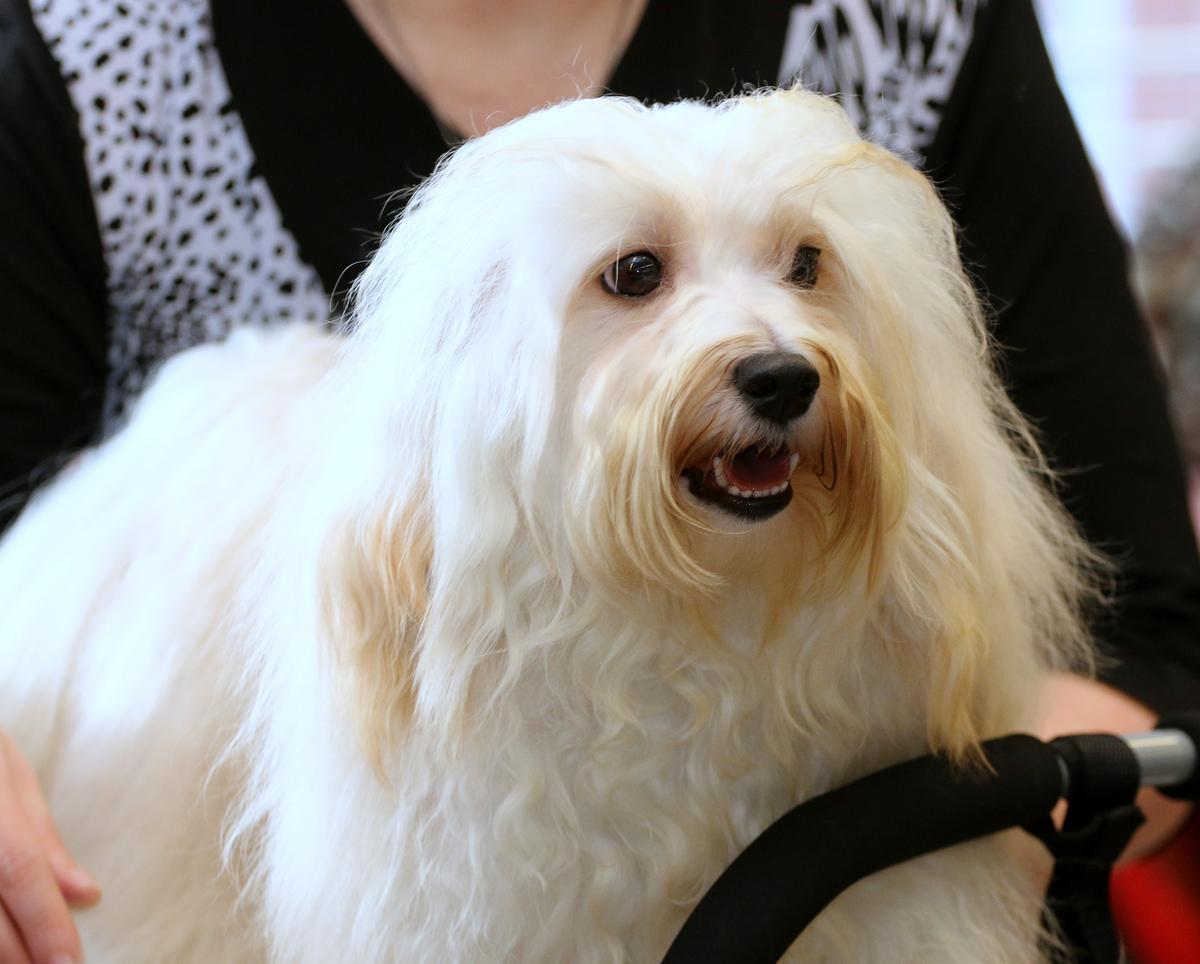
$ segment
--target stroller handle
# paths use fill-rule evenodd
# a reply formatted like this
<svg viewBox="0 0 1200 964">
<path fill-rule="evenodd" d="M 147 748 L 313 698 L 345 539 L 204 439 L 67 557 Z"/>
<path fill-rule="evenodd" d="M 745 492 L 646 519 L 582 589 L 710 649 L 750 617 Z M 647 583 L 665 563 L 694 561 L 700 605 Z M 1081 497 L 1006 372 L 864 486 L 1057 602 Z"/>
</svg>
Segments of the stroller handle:
<svg viewBox="0 0 1200 964">
<path fill-rule="evenodd" d="M 959 766 L 933 754 L 898 764 L 806 801 L 779 818 L 743 851 L 709 889 L 683 925 L 662 964 L 775 964 L 814 917 L 849 885 L 866 876 L 922 854 L 1010 828 L 1031 826 L 1045 820 L 1061 798 L 1095 801 L 1142 783 L 1184 800 L 1200 798 L 1200 772 L 1196 767 L 1200 733 L 1200 714 L 1187 714 L 1160 721 L 1160 729 L 1121 738 L 1105 734 L 1067 737 L 1048 743 L 1019 733 L 981 744 L 989 767 Z M 802 866 L 823 868 L 820 876 L 795 872 Z"/>
</svg>

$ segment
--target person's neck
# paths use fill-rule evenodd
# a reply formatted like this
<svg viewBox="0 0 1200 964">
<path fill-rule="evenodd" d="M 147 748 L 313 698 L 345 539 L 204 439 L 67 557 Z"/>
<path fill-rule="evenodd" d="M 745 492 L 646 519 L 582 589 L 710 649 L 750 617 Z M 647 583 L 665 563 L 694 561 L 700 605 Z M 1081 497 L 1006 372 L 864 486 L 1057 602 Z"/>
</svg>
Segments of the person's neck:
<svg viewBox="0 0 1200 964">
<path fill-rule="evenodd" d="M 379 0 L 345 0 L 371 38 L 444 125 L 471 137 L 548 103 L 601 92 L 637 24 L 647 0 Z"/>
<path fill-rule="evenodd" d="M 457 27 L 465 25 L 477 29 L 506 29 L 515 24 L 527 24 L 533 21 L 539 22 L 578 23 L 608 6 L 620 5 L 610 0 L 402 0 L 401 0 L 378 0 L 379 6 L 385 8 L 390 15 L 413 23 L 440 24 Z"/>
</svg>

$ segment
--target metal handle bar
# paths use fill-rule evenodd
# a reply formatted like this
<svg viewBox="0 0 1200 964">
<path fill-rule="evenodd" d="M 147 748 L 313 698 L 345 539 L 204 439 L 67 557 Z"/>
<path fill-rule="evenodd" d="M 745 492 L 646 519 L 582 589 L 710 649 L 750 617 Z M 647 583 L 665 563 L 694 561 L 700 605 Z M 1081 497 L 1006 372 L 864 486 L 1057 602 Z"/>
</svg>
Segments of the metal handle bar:
<svg viewBox="0 0 1200 964">
<path fill-rule="evenodd" d="M 1170 728 L 1125 735 L 1120 737 L 1132 751 L 1139 764 L 1142 785 L 1168 789 L 1186 785 L 1196 774 L 1197 746 L 1191 737 L 1181 729 Z"/>
</svg>

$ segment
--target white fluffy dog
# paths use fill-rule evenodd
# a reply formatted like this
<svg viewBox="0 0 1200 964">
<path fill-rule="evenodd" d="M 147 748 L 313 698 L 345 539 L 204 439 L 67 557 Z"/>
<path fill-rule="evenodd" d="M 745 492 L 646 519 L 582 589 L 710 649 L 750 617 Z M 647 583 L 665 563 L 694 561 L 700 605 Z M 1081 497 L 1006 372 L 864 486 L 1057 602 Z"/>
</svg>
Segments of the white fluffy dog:
<svg viewBox="0 0 1200 964">
<path fill-rule="evenodd" d="M 932 747 L 968 762 L 979 739 L 1027 726 L 1038 673 L 1087 656 L 1077 617 L 1084 549 L 1047 492 L 1030 435 L 990 371 L 984 322 L 958 261 L 953 226 L 924 177 L 857 134 L 832 102 L 795 91 L 647 109 L 621 98 L 578 102 L 544 110 L 463 146 L 418 193 L 358 285 L 355 331 L 345 340 L 301 327 L 189 350 L 165 367 L 123 432 L 75 464 L 28 508 L 0 551 L 0 722 L 36 765 L 69 848 L 106 889 L 103 903 L 77 917 L 92 962 L 655 962 L 712 880 L 768 822 L 802 799 Z M 925 857 L 856 885 L 816 920 L 790 953 L 803 961 L 1008 962 L 1036 959 L 1037 897 L 998 837 Z"/>
</svg>

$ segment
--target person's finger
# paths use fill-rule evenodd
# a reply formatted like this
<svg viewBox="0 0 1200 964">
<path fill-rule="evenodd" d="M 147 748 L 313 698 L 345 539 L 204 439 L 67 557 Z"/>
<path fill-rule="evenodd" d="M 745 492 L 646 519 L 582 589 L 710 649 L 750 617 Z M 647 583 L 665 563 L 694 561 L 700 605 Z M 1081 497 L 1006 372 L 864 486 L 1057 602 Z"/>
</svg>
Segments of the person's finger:
<svg viewBox="0 0 1200 964">
<path fill-rule="evenodd" d="M 64 964 L 83 960 L 79 938 L 49 861 L 16 793 L 12 760 L 16 754 L 0 751 L 0 902 L 28 951 L 28 958 L 36 964 Z"/>
<path fill-rule="evenodd" d="M 102 897 L 102 891 L 87 872 L 81 868 L 73 867 L 65 871 L 53 866 L 56 881 L 65 900 L 74 909 L 85 909 L 96 905 Z"/>
<path fill-rule="evenodd" d="M 31 964 L 28 954 L 18 934 L 14 923 L 0 904 L 0 961 L 4 964 Z"/>
<path fill-rule="evenodd" d="M 32 767 L 10 742 L 2 752 L 7 752 L 8 764 L 19 802 L 49 859 L 55 877 L 64 896 L 70 904 L 82 907 L 91 906 L 101 898 L 100 889 L 90 875 L 72 858 L 60 836 Z"/>
</svg>

